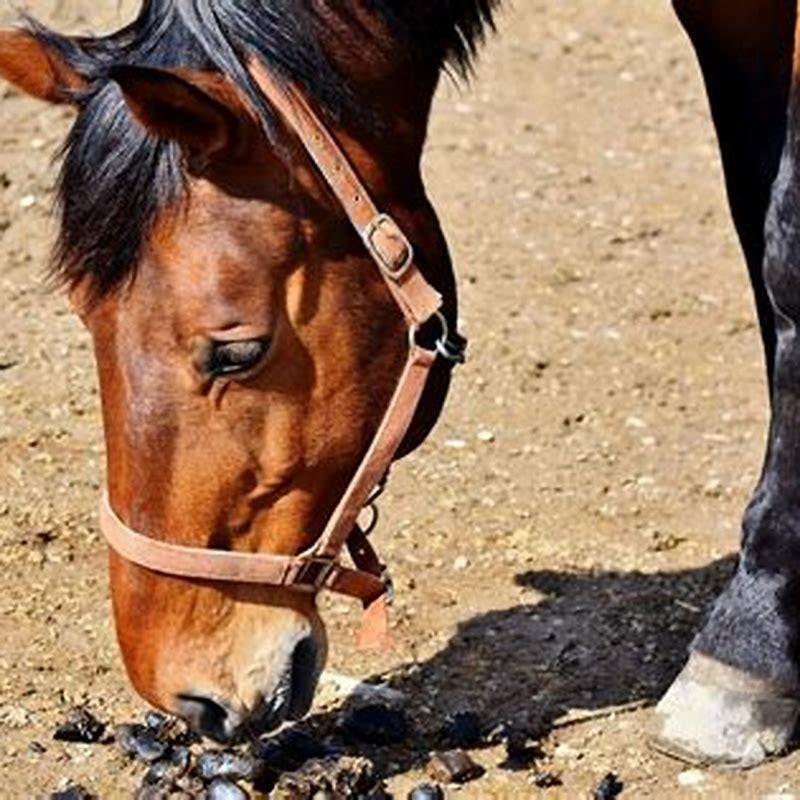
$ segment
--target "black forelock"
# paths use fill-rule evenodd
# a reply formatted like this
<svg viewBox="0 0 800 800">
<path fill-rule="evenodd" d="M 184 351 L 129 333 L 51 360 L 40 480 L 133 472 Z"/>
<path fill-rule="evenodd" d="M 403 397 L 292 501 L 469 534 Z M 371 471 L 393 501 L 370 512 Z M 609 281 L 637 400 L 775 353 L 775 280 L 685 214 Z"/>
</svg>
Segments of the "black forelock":
<svg viewBox="0 0 800 800">
<path fill-rule="evenodd" d="M 216 70 L 228 76 L 245 94 L 260 113 L 267 136 L 273 132 L 273 115 L 252 82 L 245 65 L 245 53 L 257 53 L 273 71 L 301 85 L 322 112 L 337 118 L 359 110 L 346 79 L 330 63 L 321 44 L 325 34 L 323 12 L 330 0 L 145 0 L 139 15 L 132 23 L 111 35 L 95 38 L 64 37 L 28 19 L 29 29 L 87 79 L 87 87 L 75 97 L 80 112 L 63 148 L 58 194 L 61 228 L 54 261 L 54 275 L 59 282 L 72 286 L 88 278 L 93 295 L 100 296 L 121 284 L 134 270 L 149 228 L 159 209 L 180 196 L 185 180 L 179 146 L 152 137 L 133 119 L 111 74 L 115 66 L 183 67 Z M 500 0 L 361 0 L 363 7 L 381 17 L 389 34 L 402 40 L 403 49 L 411 59 L 426 60 L 465 77 Z M 330 6 L 345 18 L 344 0 Z"/>
</svg>

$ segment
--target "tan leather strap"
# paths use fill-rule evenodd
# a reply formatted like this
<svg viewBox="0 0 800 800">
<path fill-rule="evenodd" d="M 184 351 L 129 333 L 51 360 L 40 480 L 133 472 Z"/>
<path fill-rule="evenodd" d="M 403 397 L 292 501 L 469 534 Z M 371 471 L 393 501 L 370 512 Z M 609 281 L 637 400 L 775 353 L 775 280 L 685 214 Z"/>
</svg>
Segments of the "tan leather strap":
<svg viewBox="0 0 800 800">
<path fill-rule="evenodd" d="M 366 533 L 357 525 L 356 525 L 351 532 L 346 543 L 349 555 L 358 570 L 374 575 L 382 575 L 385 571 L 385 566 L 380 560 L 375 550 L 369 541 Z"/>
<path fill-rule="evenodd" d="M 392 217 L 380 212 L 337 142 L 295 87 L 279 85 L 259 62 L 252 62 L 252 74 L 263 94 L 283 116 L 289 129 L 296 133 L 358 232 L 406 320 L 409 332 L 409 351 L 406 365 L 373 441 L 317 543 L 305 553 L 295 556 L 213 550 L 175 544 L 147 537 L 129 528 L 114 512 L 105 494 L 100 506 L 100 524 L 110 546 L 123 558 L 152 571 L 188 579 L 278 586 L 316 593 L 327 590 L 361 599 L 367 612 L 360 637 L 361 644 L 379 644 L 389 641 L 386 607 L 389 585 L 379 558 L 357 525 L 357 518 L 377 484 L 384 478 L 412 422 L 437 354 L 414 343 L 416 330 L 440 311 L 441 297 L 419 271 L 410 242 Z M 345 568 L 338 560 L 347 541 L 357 569 Z"/>
<path fill-rule="evenodd" d="M 350 535 L 357 529 L 356 521 L 371 492 L 388 470 L 399 445 L 407 431 L 435 360 L 434 353 L 412 344 L 406 366 L 374 440 L 318 542 L 305 553 L 293 556 L 214 550 L 173 544 L 145 536 L 126 526 L 113 510 L 107 496 L 103 496 L 100 507 L 100 526 L 110 545 L 127 560 L 157 572 L 188 578 L 282 586 L 296 586 L 319 590 L 325 589 L 359 598 L 367 604 L 374 600 L 376 589 L 386 586 L 381 573 L 344 569 L 336 560 Z M 362 534 L 361 549 L 368 544 Z"/>
<path fill-rule="evenodd" d="M 392 294 L 410 325 L 419 327 L 438 311 L 442 303 L 441 296 L 425 279 L 415 264 L 413 246 L 396 222 L 387 214 L 380 211 L 339 145 L 300 92 L 293 85 L 283 86 L 266 69 L 260 60 L 252 60 L 251 72 L 259 88 L 274 107 L 281 113 L 291 130 L 297 134 L 328 185 L 335 195 L 378 266 Z"/>
<path fill-rule="evenodd" d="M 328 523 L 321 537 L 309 553 L 310 556 L 334 558 L 339 554 L 375 487 L 387 473 L 396 453 L 410 426 L 427 382 L 428 375 L 436 359 L 435 353 L 412 344 L 406 365 L 384 418 L 370 447 Z"/>
<path fill-rule="evenodd" d="M 327 590 L 357 598 L 368 604 L 386 593 L 386 584 L 379 575 L 361 570 L 350 569 L 330 560 L 256 553 L 224 551 L 179 545 L 150 538 L 134 531 L 122 522 L 111 507 L 107 494 L 103 493 L 100 508 L 100 525 L 106 539 L 115 552 L 127 560 L 151 571 L 187 579 L 290 587 L 314 593 Z"/>
</svg>

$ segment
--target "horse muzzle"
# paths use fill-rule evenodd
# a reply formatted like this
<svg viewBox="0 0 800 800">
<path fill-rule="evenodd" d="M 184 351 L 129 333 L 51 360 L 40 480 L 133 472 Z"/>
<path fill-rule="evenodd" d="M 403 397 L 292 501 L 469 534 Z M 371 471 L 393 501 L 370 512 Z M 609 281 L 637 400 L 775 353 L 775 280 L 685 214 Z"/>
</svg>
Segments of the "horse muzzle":
<svg viewBox="0 0 800 800">
<path fill-rule="evenodd" d="M 220 743 L 227 744 L 272 731 L 288 720 L 300 719 L 308 712 L 312 704 L 323 660 L 319 643 L 310 635 L 297 642 L 287 665 L 273 689 L 265 693 L 256 694 L 254 700 L 246 706 L 234 699 L 226 699 L 215 694 L 195 691 L 182 692 L 176 696 L 175 710 L 195 732 Z"/>
</svg>

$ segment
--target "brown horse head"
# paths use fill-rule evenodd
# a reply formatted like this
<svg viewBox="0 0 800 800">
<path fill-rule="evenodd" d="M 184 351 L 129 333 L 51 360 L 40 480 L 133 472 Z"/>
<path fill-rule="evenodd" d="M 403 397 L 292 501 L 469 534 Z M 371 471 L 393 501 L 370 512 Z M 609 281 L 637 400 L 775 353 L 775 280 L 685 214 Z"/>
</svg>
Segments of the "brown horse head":
<svg viewBox="0 0 800 800">
<path fill-rule="evenodd" d="M 493 5 L 483 0 L 446 4 L 447 10 L 427 10 L 427 3 L 387 3 L 298 4 L 293 14 L 275 12 L 273 1 L 169 2 L 150 0 L 134 23 L 114 35 L 96 39 L 62 37 L 37 26 L 0 35 L 0 74 L 41 100 L 74 104 L 78 116 L 65 147 L 60 192 L 62 227 L 55 267 L 94 340 L 103 403 L 110 501 L 124 522 L 153 539 L 217 550 L 295 554 L 314 544 L 366 451 L 398 380 L 407 346 L 404 322 L 362 244 L 304 153 L 249 78 L 246 62 L 254 53 L 277 74 L 297 84 L 335 129 L 339 141 L 377 199 L 411 234 L 427 279 L 445 296 L 445 315 L 455 324 L 455 292 L 446 246 L 423 188 L 419 166 L 433 91 L 444 63 L 466 64 Z M 266 728 L 307 711 L 326 655 L 326 635 L 313 596 L 292 589 L 188 580 L 148 571 L 111 553 L 111 590 L 118 636 L 130 680 L 147 701 L 188 718 L 201 732 L 227 740 L 246 727 Z M 449 377 L 438 368 L 402 449 L 406 453 L 424 438 L 440 410 Z"/>
</svg>

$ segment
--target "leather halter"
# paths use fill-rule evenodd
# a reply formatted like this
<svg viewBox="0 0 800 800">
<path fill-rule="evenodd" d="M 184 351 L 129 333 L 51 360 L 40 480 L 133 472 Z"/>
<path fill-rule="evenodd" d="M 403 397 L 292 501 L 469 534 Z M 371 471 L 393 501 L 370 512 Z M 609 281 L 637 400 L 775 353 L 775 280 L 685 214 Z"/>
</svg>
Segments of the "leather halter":
<svg viewBox="0 0 800 800">
<path fill-rule="evenodd" d="M 438 353 L 451 363 L 463 361 L 463 344 L 450 340 L 441 311 L 442 297 L 426 280 L 416 264 L 412 244 L 391 216 L 381 212 L 333 136 L 294 85 L 281 85 L 258 60 L 250 64 L 251 75 L 266 98 L 282 116 L 289 129 L 295 132 L 364 243 L 406 321 L 410 340 L 406 364 L 376 435 L 318 541 L 308 550 L 295 556 L 225 551 L 185 546 L 152 539 L 128 527 L 114 511 L 106 493 L 100 504 L 100 526 L 111 548 L 123 558 L 153 572 L 195 580 L 267 585 L 314 593 L 326 590 L 360 599 L 366 608 L 358 644 L 365 646 L 389 644 L 387 609 L 392 587 L 385 570 L 356 520 L 387 473 L 414 416 Z M 419 328 L 436 316 L 444 329 L 434 351 L 419 345 L 415 339 Z M 347 545 L 356 568 L 342 565 L 340 555 Z"/>
</svg>

